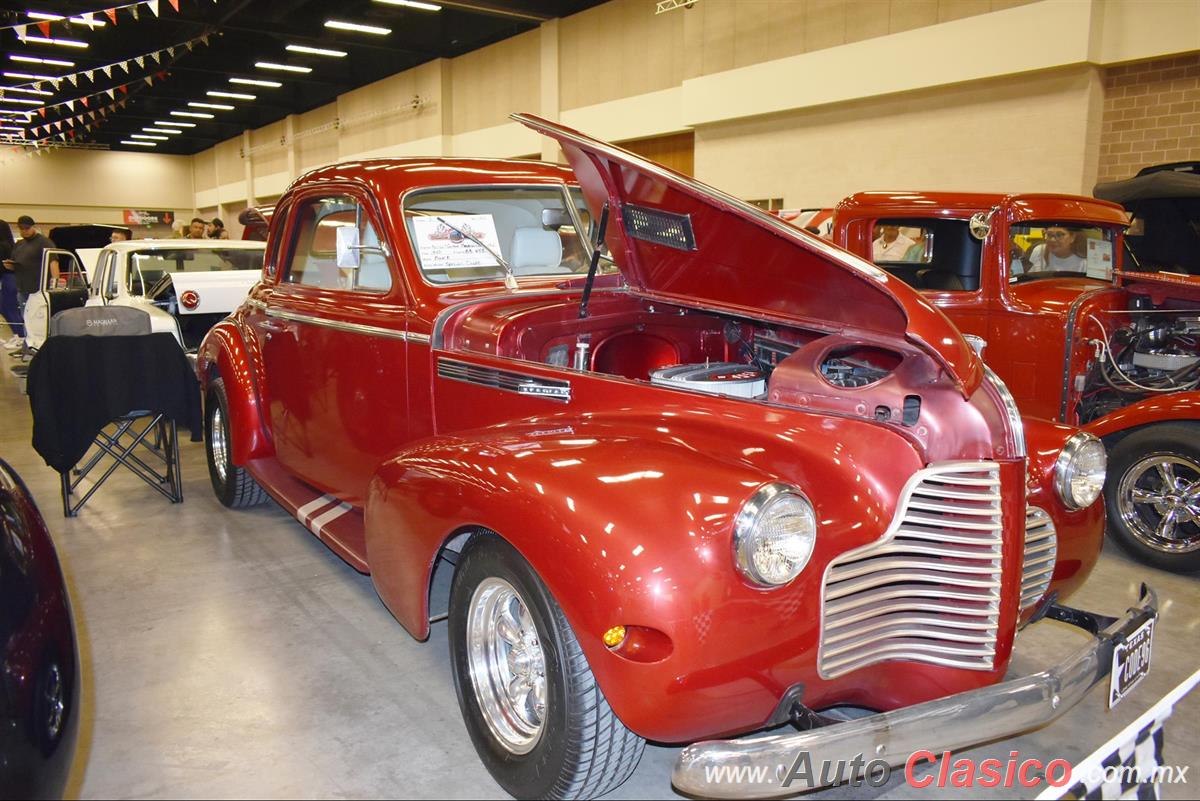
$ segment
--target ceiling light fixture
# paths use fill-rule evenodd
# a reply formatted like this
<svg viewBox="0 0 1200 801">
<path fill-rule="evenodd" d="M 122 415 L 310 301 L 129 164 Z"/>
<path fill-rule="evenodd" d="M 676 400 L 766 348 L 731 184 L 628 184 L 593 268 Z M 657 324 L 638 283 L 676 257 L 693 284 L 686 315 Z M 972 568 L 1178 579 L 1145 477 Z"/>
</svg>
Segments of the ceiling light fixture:
<svg viewBox="0 0 1200 801">
<path fill-rule="evenodd" d="M 20 98 L 0 98 L 0 103 L 7 104 L 16 104 L 38 106 L 44 105 L 43 101 Z"/>
<path fill-rule="evenodd" d="M 161 126 L 168 126 L 188 128 L 192 128 L 197 127 L 195 123 L 173 120 L 169 121 L 156 121 L 155 124 Z"/>
<path fill-rule="evenodd" d="M 63 79 L 60 77 L 38 74 L 34 74 L 19 72 L 2 72 L 4 77 L 34 81 L 40 81 L 57 82 Z"/>
<path fill-rule="evenodd" d="M 416 0 L 375 0 L 373 1 L 389 5 L 400 6 L 428 11 L 438 11 L 442 10 L 442 6 L 431 3 L 423 2 Z"/>
<path fill-rule="evenodd" d="M 270 62 L 264 62 L 260 61 L 255 63 L 255 67 L 262 69 L 285 71 L 299 73 L 312 73 L 312 68 L 308 67 L 289 65 Z"/>
<path fill-rule="evenodd" d="M 325 27 L 334 29 L 366 33 L 378 35 L 388 35 L 392 32 L 390 28 L 379 27 L 335 20 L 327 20 L 324 24 Z"/>
<path fill-rule="evenodd" d="M 228 82 L 235 84 L 249 85 L 273 88 L 278 88 L 282 86 L 282 82 L 242 78 L 230 78 Z"/>
<path fill-rule="evenodd" d="M 168 141 L 168 137 L 145 134 L 130 134 L 131 138 L 143 140 L 147 140 Z"/>
<path fill-rule="evenodd" d="M 14 92 L 23 94 L 27 94 L 43 96 L 53 96 L 54 93 L 46 91 L 34 89 L 30 89 L 21 87 L 0 87 L 0 92 Z"/>
<path fill-rule="evenodd" d="M 188 107 L 221 110 L 234 110 L 236 106 L 224 104 L 218 104 L 199 102 L 189 102 Z"/>
<path fill-rule="evenodd" d="M 171 134 L 182 134 L 183 130 L 153 127 L 145 127 L 141 130 L 148 133 Z"/>
<path fill-rule="evenodd" d="M 205 95 L 212 97 L 236 99 L 252 101 L 257 99 L 256 95 L 251 94 L 217 91 L 207 91 Z"/>
<path fill-rule="evenodd" d="M 174 116 L 208 119 L 214 119 L 215 115 L 207 113 L 178 111 L 171 111 L 169 115 Z"/>
<path fill-rule="evenodd" d="M 285 49 L 292 52 L 341 58 L 349 54 L 345 51 L 337 50 L 313 47 L 302 45 L 288 44 Z"/>
<path fill-rule="evenodd" d="M 43 12 L 33 11 L 26 11 L 28 17 L 35 19 L 51 21 L 66 21 L 87 26 L 91 28 L 96 28 L 105 27 L 106 23 L 102 20 L 94 19 L 96 18 L 88 19 L 81 16 L 67 17 L 60 15 Z"/>
<path fill-rule="evenodd" d="M 24 129 L 19 127 L 11 126 L 0 126 L 0 131 L 7 131 L 20 133 L 24 134 Z"/>
<path fill-rule="evenodd" d="M 120 140 L 120 144 L 148 147 L 158 147 L 156 142 L 136 140 L 128 139 L 130 140 Z"/>
<path fill-rule="evenodd" d="M 77 40 L 57 38 L 47 38 L 30 35 L 27 35 L 22 41 L 27 43 L 46 44 L 78 48 L 86 48 L 89 46 L 87 42 Z"/>
<path fill-rule="evenodd" d="M 20 54 L 9 54 L 10 60 L 19 62 L 43 64 L 56 66 L 71 67 L 75 67 L 75 62 L 56 59 L 43 58 Z"/>
</svg>

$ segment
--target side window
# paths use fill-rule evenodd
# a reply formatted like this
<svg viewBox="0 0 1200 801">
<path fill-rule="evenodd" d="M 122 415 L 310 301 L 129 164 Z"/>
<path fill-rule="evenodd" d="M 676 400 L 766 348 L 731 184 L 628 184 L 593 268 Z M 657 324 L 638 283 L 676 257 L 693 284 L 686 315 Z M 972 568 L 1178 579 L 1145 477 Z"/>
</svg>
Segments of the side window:
<svg viewBox="0 0 1200 801">
<path fill-rule="evenodd" d="M 981 242 L 970 235 L 967 221 L 950 219 L 894 219 L 877 221 L 872 230 L 872 260 L 892 275 L 917 289 L 943 292 L 950 291 L 974 292 L 980 289 L 982 249 Z"/>
<path fill-rule="evenodd" d="M 324 288 L 380 293 L 388 292 L 392 286 L 392 277 L 379 235 L 362 206 L 353 198 L 346 196 L 334 196 L 301 201 L 293 207 L 297 222 L 283 283 Z"/>
</svg>

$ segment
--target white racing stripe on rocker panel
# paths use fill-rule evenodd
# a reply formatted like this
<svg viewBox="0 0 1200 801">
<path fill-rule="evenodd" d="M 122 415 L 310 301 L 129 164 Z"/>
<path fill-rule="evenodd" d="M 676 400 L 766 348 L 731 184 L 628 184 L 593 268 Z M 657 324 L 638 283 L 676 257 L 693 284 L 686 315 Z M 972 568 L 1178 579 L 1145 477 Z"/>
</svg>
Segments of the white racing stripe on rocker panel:
<svg viewBox="0 0 1200 801">
<path fill-rule="evenodd" d="M 338 502 L 338 499 L 328 494 L 324 494 L 297 509 L 295 515 L 299 521 L 307 527 L 309 527 L 309 519 L 321 509 Z"/>
<path fill-rule="evenodd" d="M 335 507 L 314 518 L 308 526 L 311 531 L 320 538 L 323 531 L 326 526 L 352 509 L 352 505 L 348 503 L 342 502 Z"/>
</svg>

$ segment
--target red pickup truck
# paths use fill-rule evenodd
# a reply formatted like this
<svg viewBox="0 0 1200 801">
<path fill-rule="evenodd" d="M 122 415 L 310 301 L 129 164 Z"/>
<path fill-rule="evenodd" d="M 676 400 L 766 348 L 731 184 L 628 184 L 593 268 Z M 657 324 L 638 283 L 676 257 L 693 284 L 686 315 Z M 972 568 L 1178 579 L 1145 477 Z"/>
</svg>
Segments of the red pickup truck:
<svg viewBox="0 0 1200 801">
<path fill-rule="evenodd" d="M 1148 564 L 1183 573 L 1200 569 L 1200 365 L 1200 277 L 1153 270 L 1178 266 L 1137 259 L 1125 246 L 1129 216 L 1121 206 L 1102 200 L 1070 195 L 939 192 L 862 192 L 845 199 L 836 207 L 831 237 L 837 244 L 876 263 L 894 277 L 920 290 L 965 333 L 983 339 L 986 360 L 1009 386 L 1023 413 L 1083 427 L 1101 438 L 1109 450 L 1110 464 L 1105 494 L 1110 534 L 1130 552 Z"/>
</svg>

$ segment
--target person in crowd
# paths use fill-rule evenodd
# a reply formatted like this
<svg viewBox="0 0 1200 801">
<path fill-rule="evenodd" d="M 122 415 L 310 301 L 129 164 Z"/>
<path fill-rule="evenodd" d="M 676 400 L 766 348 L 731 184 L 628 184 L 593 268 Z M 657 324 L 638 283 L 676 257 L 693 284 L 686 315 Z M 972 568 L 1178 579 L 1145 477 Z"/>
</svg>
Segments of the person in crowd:
<svg viewBox="0 0 1200 801">
<path fill-rule="evenodd" d="M 901 232 L 901 236 L 907 236 L 915 243 L 909 247 L 904 256 L 903 261 L 922 263 L 926 262 L 927 239 L 925 230 L 920 227 L 910 227 Z"/>
<path fill-rule="evenodd" d="M 212 229 L 209 238 L 226 240 L 230 239 L 228 230 L 224 226 L 223 221 L 219 218 L 213 218 L 210 224 Z"/>
<path fill-rule="evenodd" d="M 909 249 L 915 244 L 913 240 L 907 236 L 901 234 L 898 225 L 879 225 L 880 236 L 873 241 L 873 260 L 877 262 L 896 262 L 903 261 Z"/>
<path fill-rule="evenodd" d="M 1086 273 L 1086 237 L 1082 232 L 1070 230 L 1060 226 L 1048 226 L 1044 232 L 1045 241 L 1034 246 L 1027 255 L 1029 266 L 1029 272 L 1056 272 L 1060 271 Z"/>
<path fill-rule="evenodd" d="M 29 295 L 38 291 L 42 260 L 44 251 L 55 247 L 54 243 L 37 229 L 35 221 L 28 215 L 21 215 L 17 222 L 20 240 L 13 244 L 11 259 L 15 274 L 17 289 L 18 308 L 23 320 L 23 311 Z M 49 267 L 52 285 L 56 285 L 59 278 L 59 265 L 57 260 L 50 260 Z M 5 347 L 12 349 L 21 346 L 19 342 L 15 344 L 6 343 Z"/>
<path fill-rule="evenodd" d="M 206 221 L 201 218 L 196 217 L 191 220 L 186 238 L 195 239 L 205 239 Z"/>
<path fill-rule="evenodd" d="M 128 241 L 129 237 L 125 231 L 121 229 L 114 229 L 110 236 L 110 242 Z"/>
<path fill-rule="evenodd" d="M 9 325 L 11 336 L 0 345 L 17 347 L 24 338 L 24 327 L 18 304 L 16 277 L 14 271 L 15 263 L 11 259 L 14 240 L 11 228 L 6 221 L 0 219 L 0 314 Z"/>
</svg>

